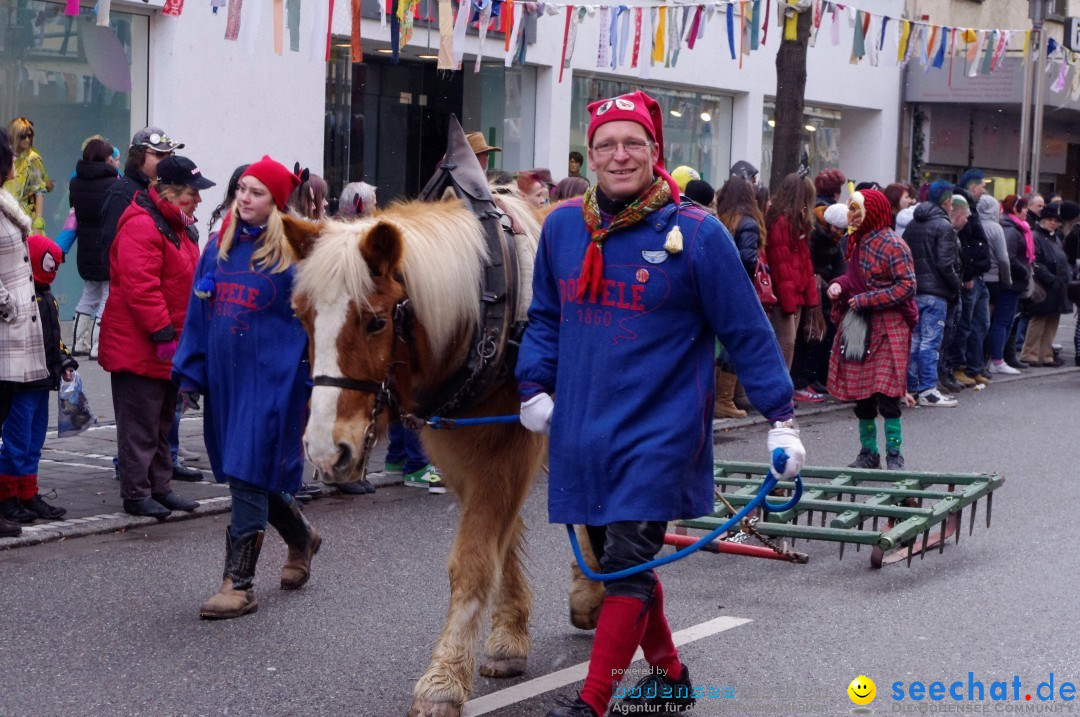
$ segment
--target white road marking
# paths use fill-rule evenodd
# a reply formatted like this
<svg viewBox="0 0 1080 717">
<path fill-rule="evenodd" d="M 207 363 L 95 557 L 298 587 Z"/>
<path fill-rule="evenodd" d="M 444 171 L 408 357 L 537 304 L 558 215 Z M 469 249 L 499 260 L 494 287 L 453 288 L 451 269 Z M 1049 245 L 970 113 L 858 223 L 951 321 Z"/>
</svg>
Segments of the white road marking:
<svg viewBox="0 0 1080 717">
<path fill-rule="evenodd" d="M 463 717 L 474 717 L 488 713 L 585 679 L 589 662 L 584 662 L 471 700 L 463 706 Z M 675 646 L 682 646 L 753 621 L 749 619 L 729 616 L 722 616 L 674 633 L 672 636 Z M 633 662 L 644 659 L 640 647 L 633 656 Z"/>
</svg>

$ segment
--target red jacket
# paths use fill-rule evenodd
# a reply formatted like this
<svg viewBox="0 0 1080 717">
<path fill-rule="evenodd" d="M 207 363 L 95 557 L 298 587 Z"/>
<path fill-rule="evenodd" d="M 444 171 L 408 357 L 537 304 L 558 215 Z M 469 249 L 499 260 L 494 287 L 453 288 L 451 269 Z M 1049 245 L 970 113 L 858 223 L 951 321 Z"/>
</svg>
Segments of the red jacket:
<svg viewBox="0 0 1080 717">
<path fill-rule="evenodd" d="M 780 216 L 767 229 L 766 253 L 774 289 L 782 312 L 786 314 L 792 314 L 800 307 L 817 307 L 821 301 L 815 279 L 807 236 L 790 232 L 787 216 Z"/>
<path fill-rule="evenodd" d="M 99 353 L 99 363 L 106 371 L 131 373 L 152 378 L 169 380 L 171 376 L 171 360 L 160 360 L 155 352 L 157 344 L 179 339 L 184 323 L 199 253 L 198 246 L 189 237 L 177 208 L 163 200 L 152 190 L 137 194 L 118 222 L 116 235 L 110 249 L 110 291 L 101 322 Z"/>
</svg>

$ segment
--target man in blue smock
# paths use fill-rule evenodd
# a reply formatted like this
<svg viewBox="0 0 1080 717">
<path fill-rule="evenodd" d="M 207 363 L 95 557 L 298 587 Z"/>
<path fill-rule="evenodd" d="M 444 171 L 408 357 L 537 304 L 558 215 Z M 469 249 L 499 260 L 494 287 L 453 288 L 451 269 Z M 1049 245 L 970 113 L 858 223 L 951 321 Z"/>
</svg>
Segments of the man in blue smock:
<svg viewBox="0 0 1080 717">
<path fill-rule="evenodd" d="M 714 343 L 716 336 L 729 351 L 750 399 L 771 422 L 768 449 L 782 448 L 789 456 L 782 478 L 791 478 L 800 470 L 806 455 L 793 420 L 792 385 L 773 332 L 726 229 L 713 217 L 691 204 L 680 206 L 677 186 L 663 167 L 662 111 L 653 99 L 640 91 L 590 104 L 588 161 L 598 181 L 582 198 L 561 203 L 545 220 L 535 263 L 532 306 L 516 369 L 521 399 L 521 422 L 530 430 L 550 434 L 549 521 L 585 525 L 603 572 L 613 572 L 652 560 L 662 548 L 667 522 L 713 513 L 712 430 Z M 640 683 L 642 697 L 626 708 L 672 713 L 693 706 L 688 669 L 680 662 L 664 612 L 662 586 L 653 570 L 606 583 L 585 685 L 577 699 L 563 698 L 547 717 L 596 717 L 606 713 L 614 685 L 640 644 L 652 670 Z"/>
</svg>

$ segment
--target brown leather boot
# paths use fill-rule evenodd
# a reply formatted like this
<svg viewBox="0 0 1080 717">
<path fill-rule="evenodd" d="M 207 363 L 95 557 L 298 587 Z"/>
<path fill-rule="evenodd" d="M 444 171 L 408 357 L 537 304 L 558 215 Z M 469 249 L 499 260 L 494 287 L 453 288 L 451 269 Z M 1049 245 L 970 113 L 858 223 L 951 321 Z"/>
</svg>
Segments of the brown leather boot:
<svg viewBox="0 0 1080 717">
<path fill-rule="evenodd" d="M 717 367 L 715 372 L 716 380 L 716 396 L 714 406 L 714 418 L 745 418 L 747 413 L 737 407 L 733 401 L 737 380 L 736 374 L 724 371 Z"/>
<path fill-rule="evenodd" d="M 270 510 L 269 521 L 277 530 L 288 547 L 288 557 L 281 570 L 280 587 L 287 590 L 294 590 L 303 587 L 309 579 L 312 559 L 321 546 L 321 538 L 310 524 L 295 501 L 289 501 L 286 506 L 279 503 L 272 503 Z"/>
<path fill-rule="evenodd" d="M 205 601 L 200 609 L 200 617 L 204 619 L 228 619 L 238 617 L 257 610 L 257 603 L 252 589 L 255 569 L 263 541 L 264 531 L 258 531 L 233 541 L 230 528 L 226 530 L 226 561 L 222 584 L 218 592 Z"/>
</svg>

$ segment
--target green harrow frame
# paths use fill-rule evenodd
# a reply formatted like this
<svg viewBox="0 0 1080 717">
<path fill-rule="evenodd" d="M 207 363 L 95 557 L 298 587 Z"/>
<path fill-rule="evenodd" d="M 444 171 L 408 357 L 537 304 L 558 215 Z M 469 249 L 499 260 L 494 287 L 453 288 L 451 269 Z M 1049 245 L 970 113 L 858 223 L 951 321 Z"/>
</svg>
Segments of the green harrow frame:
<svg viewBox="0 0 1080 717">
<path fill-rule="evenodd" d="M 871 566 L 877 568 L 906 558 L 909 568 L 914 554 L 922 556 L 935 547 L 940 553 L 951 535 L 959 544 L 963 514 L 967 510 L 969 535 L 973 530 L 979 501 L 985 498 L 985 523 L 991 525 L 993 492 L 1005 483 L 1000 474 L 953 474 L 837 468 L 803 468 L 804 493 L 796 507 L 779 513 L 763 510 L 759 520 L 750 527 L 744 520 L 742 531 L 749 532 L 767 545 L 761 548 L 729 540 L 713 541 L 706 550 L 804 562 L 809 558 L 788 548 L 771 545 L 770 538 L 788 539 L 794 545 L 797 539 L 839 542 L 841 560 L 847 543 L 871 547 Z M 769 467 L 765 464 L 716 461 L 714 472 L 717 494 L 716 512 L 712 516 L 678 523 L 675 534 L 668 534 L 666 543 L 682 547 L 694 541 L 684 529 L 713 530 L 733 514 L 726 503 L 736 510 L 750 502 L 760 486 Z M 790 497 L 795 483 L 787 481 L 777 483 L 777 489 Z"/>
</svg>

